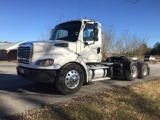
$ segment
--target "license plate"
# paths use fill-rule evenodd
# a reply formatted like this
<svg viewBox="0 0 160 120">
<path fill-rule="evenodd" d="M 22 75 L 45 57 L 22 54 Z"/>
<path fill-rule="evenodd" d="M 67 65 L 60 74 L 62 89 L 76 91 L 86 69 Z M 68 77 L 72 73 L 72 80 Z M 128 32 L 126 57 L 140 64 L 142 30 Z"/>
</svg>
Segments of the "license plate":
<svg viewBox="0 0 160 120">
<path fill-rule="evenodd" d="M 24 74 L 24 69 L 20 68 L 20 73 Z"/>
</svg>

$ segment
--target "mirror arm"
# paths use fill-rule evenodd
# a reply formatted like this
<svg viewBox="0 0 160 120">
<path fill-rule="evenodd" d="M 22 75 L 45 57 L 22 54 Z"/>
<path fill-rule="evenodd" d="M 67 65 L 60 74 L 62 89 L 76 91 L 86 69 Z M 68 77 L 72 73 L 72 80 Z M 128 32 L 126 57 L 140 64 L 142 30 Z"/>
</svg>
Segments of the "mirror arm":
<svg viewBox="0 0 160 120">
<path fill-rule="evenodd" d="M 85 41 L 84 43 L 85 45 L 89 45 L 88 42 Z"/>
<path fill-rule="evenodd" d="M 84 44 L 85 46 L 94 44 L 95 42 L 94 40 L 93 43 L 87 44 L 89 43 L 85 41 Z"/>
</svg>

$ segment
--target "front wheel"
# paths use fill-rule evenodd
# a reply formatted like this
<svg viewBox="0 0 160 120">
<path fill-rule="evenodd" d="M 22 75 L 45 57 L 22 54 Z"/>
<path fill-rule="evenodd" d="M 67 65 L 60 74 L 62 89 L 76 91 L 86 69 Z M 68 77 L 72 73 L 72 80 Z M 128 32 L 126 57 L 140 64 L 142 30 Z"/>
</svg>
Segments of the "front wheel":
<svg viewBox="0 0 160 120">
<path fill-rule="evenodd" d="M 70 63 L 61 68 L 61 70 L 59 72 L 58 76 L 56 80 L 56 86 L 61 93 L 64 94 L 71 94 L 75 93 L 80 90 L 81 86 L 83 85 L 84 79 L 84 73 L 82 68 L 77 64 L 73 63 Z"/>
<path fill-rule="evenodd" d="M 132 65 L 131 63 L 130 70 L 125 70 L 125 77 L 128 78 L 126 79 L 131 81 L 137 79 L 138 73 L 138 69 L 137 65 L 133 63 Z"/>
</svg>

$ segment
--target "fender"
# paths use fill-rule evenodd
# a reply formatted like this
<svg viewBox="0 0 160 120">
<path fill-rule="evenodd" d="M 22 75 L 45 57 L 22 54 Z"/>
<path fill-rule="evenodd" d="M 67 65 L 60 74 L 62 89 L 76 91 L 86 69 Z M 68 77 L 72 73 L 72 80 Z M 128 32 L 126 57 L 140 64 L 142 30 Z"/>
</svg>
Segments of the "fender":
<svg viewBox="0 0 160 120">
<path fill-rule="evenodd" d="M 62 66 L 64 66 L 70 63 L 75 63 L 80 66 L 81 66 L 82 70 L 83 68 L 85 79 L 84 81 L 85 83 L 88 82 L 89 78 L 89 75 L 87 66 L 85 62 L 82 57 L 78 54 L 74 53 L 77 57 L 76 60 L 68 62 L 64 62 L 60 63 L 63 64 L 60 68 L 60 69 L 64 67 Z"/>
</svg>

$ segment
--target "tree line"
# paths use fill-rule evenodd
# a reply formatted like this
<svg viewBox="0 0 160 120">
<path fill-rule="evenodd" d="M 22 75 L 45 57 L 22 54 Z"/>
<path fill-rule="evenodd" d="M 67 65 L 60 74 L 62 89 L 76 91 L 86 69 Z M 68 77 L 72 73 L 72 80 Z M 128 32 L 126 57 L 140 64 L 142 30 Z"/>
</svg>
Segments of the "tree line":
<svg viewBox="0 0 160 120">
<path fill-rule="evenodd" d="M 160 42 L 157 42 L 153 47 L 150 52 L 152 55 L 160 55 Z"/>
<path fill-rule="evenodd" d="M 105 59 L 106 55 L 106 53 L 110 53 L 120 55 L 132 56 L 134 55 L 138 56 L 151 55 L 160 55 L 160 42 L 157 42 L 153 47 L 153 48 L 148 47 L 147 43 L 148 41 L 148 36 L 140 37 L 134 34 L 132 34 L 128 31 L 126 30 L 122 32 L 120 36 L 116 37 L 115 34 L 115 33 L 112 27 L 108 27 L 107 29 L 103 31 L 102 36 L 103 34 L 102 55 L 102 59 Z"/>
<path fill-rule="evenodd" d="M 4 41 L 0 41 L 0 43 L 12 43 L 7 41 L 2 42 Z"/>
</svg>

